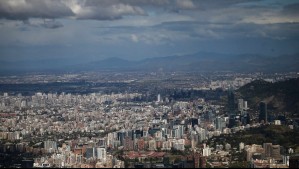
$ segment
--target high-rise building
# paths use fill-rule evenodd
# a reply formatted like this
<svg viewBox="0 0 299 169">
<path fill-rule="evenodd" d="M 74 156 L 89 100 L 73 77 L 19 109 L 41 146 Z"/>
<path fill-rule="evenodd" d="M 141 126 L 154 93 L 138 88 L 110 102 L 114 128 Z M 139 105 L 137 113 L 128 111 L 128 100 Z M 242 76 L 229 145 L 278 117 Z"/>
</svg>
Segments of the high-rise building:
<svg viewBox="0 0 299 169">
<path fill-rule="evenodd" d="M 280 149 L 280 145 L 272 145 L 271 157 L 277 160 L 279 160 L 281 158 Z"/>
<path fill-rule="evenodd" d="M 260 102 L 259 107 L 260 112 L 259 117 L 259 121 L 263 121 L 262 120 L 266 123 L 267 123 L 267 117 L 268 119 L 267 110 L 267 103 L 265 102 Z"/>
<path fill-rule="evenodd" d="M 45 150 L 49 153 L 53 153 L 56 149 L 57 151 L 57 143 L 54 141 L 47 140 L 49 141 L 44 141 L 44 146 Z"/>
<path fill-rule="evenodd" d="M 244 101 L 244 110 L 248 110 L 248 106 L 247 101 Z"/>
<path fill-rule="evenodd" d="M 99 159 L 103 161 L 106 161 L 107 156 L 106 149 L 104 148 L 97 148 L 97 159 Z"/>
<path fill-rule="evenodd" d="M 191 118 L 191 123 L 193 128 L 194 126 L 199 124 L 198 120 L 199 121 L 197 118 Z"/>
<path fill-rule="evenodd" d="M 231 116 L 233 115 L 234 117 L 235 113 L 235 98 L 234 93 L 232 88 L 229 88 L 228 91 L 228 115 Z"/>
<path fill-rule="evenodd" d="M 238 111 L 243 111 L 244 107 L 244 103 L 243 99 L 238 99 Z"/>
<path fill-rule="evenodd" d="M 91 158 L 95 158 L 96 156 L 96 151 L 95 147 L 89 147 L 87 148 L 86 149 L 86 157 L 87 159 Z"/>
<path fill-rule="evenodd" d="M 265 157 L 271 157 L 272 151 L 272 143 L 265 143 L 263 144 L 264 152 Z"/>
<path fill-rule="evenodd" d="M 222 131 L 222 130 L 225 126 L 225 122 L 223 118 L 218 116 L 217 118 L 216 116 L 215 122 L 216 130 Z"/>
<path fill-rule="evenodd" d="M 249 113 L 247 113 L 246 116 L 246 124 L 250 124 L 250 120 L 251 120 Z"/>
<path fill-rule="evenodd" d="M 229 121 L 228 128 L 232 128 L 236 126 L 237 126 L 237 117 L 233 115 L 232 114 L 229 118 Z"/>
<path fill-rule="evenodd" d="M 161 102 L 161 95 L 159 94 L 158 93 L 157 100 L 158 103 Z"/>
<path fill-rule="evenodd" d="M 126 134 L 123 130 L 122 132 L 118 132 L 117 135 L 118 140 L 120 141 L 121 145 L 124 145 L 124 141 Z"/>
</svg>

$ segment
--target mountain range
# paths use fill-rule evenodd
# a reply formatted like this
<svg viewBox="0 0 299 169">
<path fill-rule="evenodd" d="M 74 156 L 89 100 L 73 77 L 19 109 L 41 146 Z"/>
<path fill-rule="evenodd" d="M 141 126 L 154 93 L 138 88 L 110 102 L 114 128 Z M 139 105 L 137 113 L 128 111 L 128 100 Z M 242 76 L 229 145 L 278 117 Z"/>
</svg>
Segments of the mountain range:
<svg viewBox="0 0 299 169">
<path fill-rule="evenodd" d="M 255 72 L 259 71 L 264 72 L 282 72 L 299 71 L 299 53 L 279 56 L 268 56 L 256 54 L 226 54 L 203 52 L 198 52 L 196 53 L 178 56 L 176 55 L 172 56 L 149 58 L 136 61 L 122 59 L 119 57 L 115 57 L 87 63 L 77 64 L 71 64 L 70 62 L 63 60 L 58 61 L 54 60 L 22 61 L 24 62 L 0 62 L 0 73 L 11 72 L 37 72 L 41 71 L 50 72 L 52 71 L 57 72 L 62 72 L 69 71 L 73 72 L 80 71 L 155 71 L 159 70 L 168 71 L 223 71 L 246 72 Z"/>
</svg>

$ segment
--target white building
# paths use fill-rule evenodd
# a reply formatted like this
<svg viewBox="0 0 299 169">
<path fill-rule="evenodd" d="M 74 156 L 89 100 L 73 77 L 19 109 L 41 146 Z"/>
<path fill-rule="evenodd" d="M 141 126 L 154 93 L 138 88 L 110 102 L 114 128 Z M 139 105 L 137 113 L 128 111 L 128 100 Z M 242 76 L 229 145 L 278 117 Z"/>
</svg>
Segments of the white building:
<svg viewBox="0 0 299 169">
<path fill-rule="evenodd" d="M 161 101 L 161 97 L 159 93 L 157 97 L 157 102 L 160 103 Z"/>
<path fill-rule="evenodd" d="M 97 159 L 101 160 L 101 161 L 105 162 L 107 157 L 106 149 L 104 148 L 97 148 Z"/>
<path fill-rule="evenodd" d="M 281 125 L 281 121 L 279 120 L 275 120 L 274 123 L 276 125 Z"/>
<path fill-rule="evenodd" d="M 204 148 L 202 151 L 204 152 L 202 153 L 204 157 L 207 157 L 211 155 L 211 149 L 208 147 Z"/>
<path fill-rule="evenodd" d="M 242 142 L 240 143 L 239 144 L 239 151 L 240 151 L 244 150 L 245 146 L 246 145 Z"/>
</svg>

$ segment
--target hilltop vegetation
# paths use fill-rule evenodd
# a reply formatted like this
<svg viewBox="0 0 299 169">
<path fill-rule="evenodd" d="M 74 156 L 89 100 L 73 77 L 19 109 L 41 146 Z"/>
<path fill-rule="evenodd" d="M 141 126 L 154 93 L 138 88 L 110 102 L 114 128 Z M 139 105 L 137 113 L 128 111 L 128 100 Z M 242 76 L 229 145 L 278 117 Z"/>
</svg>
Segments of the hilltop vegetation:
<svg viewBox="0 0 299 169">
<path fill-rule="evenodd" d="M 267 82 L 262 80 L 257 80 L 250 83 L 244 86 L 237 90 L 237 94 L 242 98 L 248 101 L 252 109 L 258 109 L 258 105 L 260 101 L 266 101 L 268 105 L 268 109 L 273 112 L 290 112 L 291 116 L 298 117 L 299 113 L 299 78 L 295 79 L 291 79 L 274 83 Z"/>
<path fill-rule="evenodd" d="M 287 127 L 289 126 L 282 126 L 284 125 L 279 126 L 273 125 L 266 125 L 268 126 L 263 126 L 258 128 L 254 128 L 247 131 L 245 131 L 239 132 L 233 135 L 224 135 L 212 138 L 214 144 L 223 144 L 228 143 L 232 145 L 232 147 L 239 147 L 239 143 L 241 142 L 245 143 L 245 145 L 257 144 L 261 145 L 264 143 L 269 143 L 278 144 L 284 147 L 285 148 L 292 148 L 297 151 L 298 151 L 299 146 L 298 142 L 299 138 L 299 133 L 298 129 L 294 129 L 292 130 Z"/>
</svg>

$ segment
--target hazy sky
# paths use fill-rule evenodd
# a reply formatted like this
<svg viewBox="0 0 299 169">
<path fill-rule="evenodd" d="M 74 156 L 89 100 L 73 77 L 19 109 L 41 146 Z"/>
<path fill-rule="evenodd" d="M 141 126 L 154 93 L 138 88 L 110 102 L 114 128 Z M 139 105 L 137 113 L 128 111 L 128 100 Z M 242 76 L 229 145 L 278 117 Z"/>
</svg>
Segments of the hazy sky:
<svg viewBox="0 0 299 169">
<path fill-rule="evenodd" d="M 126 59 L 141 59 L 149 57 L 153 57 L 188 54 L 200 51 L 223 53 L 253 53 L 274 55 L 299 52 L 299 0 L 292 0 L 202 0 L 71 0 L 0 0 L 0 61 L 51 60 L 75 62 L 88 62 L 110 57 L 118 57 Z"/>
</svg>

